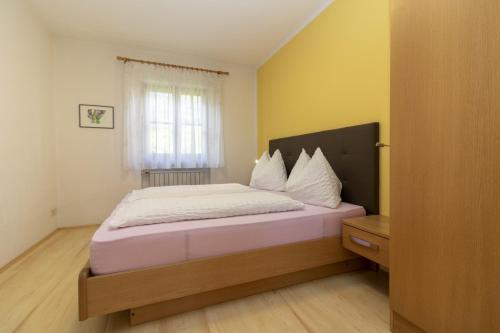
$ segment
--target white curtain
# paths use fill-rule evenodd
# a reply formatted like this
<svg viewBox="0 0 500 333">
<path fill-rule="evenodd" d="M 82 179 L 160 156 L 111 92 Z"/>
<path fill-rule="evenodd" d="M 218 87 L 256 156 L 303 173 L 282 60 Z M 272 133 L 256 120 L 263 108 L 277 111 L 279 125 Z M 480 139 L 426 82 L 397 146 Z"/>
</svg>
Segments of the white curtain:
<svg viewBox="0 0 500 333">
<path fill-rule="evenodd" d="M 127 62 L 125 65 L 124 82 L 124 163 L 127 170 L 138 171 L 146 169 L 194 168 L 218 168 L 224 166 L 222 119 L 222 84 L 220 75 L 204 72 L 156 66 Z"/>
</svg>

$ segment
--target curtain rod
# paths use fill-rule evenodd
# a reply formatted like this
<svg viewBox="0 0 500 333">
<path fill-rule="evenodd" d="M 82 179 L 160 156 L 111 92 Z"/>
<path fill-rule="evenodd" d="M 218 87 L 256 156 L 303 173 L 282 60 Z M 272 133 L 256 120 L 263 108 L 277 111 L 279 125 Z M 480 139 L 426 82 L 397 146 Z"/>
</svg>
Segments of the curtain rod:
<svg viewBox="0 0 500 333">
<path fill-rule="evenodd" d="M 118 56 L 117 55 L 117 60 L 119 61 L 123 61 L 124 63 L 129 62 L 135 62 L 145 64 L 155 65 L 173 68 L 184 69 L 188 70 L 199 71 L 217 74 L 218 75 L 229 75 L 229 72 L 200 68 L 185 66 L 170 64 L 151 61 L 136 59 L 126 57 Z"/>
</svg>

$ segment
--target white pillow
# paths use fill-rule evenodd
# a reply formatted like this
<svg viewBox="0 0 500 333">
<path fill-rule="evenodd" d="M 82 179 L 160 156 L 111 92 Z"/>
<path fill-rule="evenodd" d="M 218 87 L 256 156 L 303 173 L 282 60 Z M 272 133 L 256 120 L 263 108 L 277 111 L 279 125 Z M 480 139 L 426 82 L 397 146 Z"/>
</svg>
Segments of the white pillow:
<svg viewBox="0 0 500 333">
<path fill-rule="evenodd" d="M 276 150 L 273 155 L 271 159 L 265 161 L 261 164 L 262 157 L 253 170 L 250 185 L 252 187 L 265 190 L 276 191 L 284 191 L 287 179 L 286 171 L 285 167 L 280 151 Z"/>
<path fill-rule="evenodd" d="M 262 174 L 265 167 L 270 160 L 271 158 L 268 152 L 269 151 L 265 151 L 257 162 L 252 172 L 250 184 L 251 187 L 256 187 L 256 180 L 260 178 L 261 173 Z"/>
<path fill-rule="evenodd" d="M 303 148 L 301 152 L 301 153 L 290 173 L 286 186 L 288 192 L 288 187 L 292 186 L 293 188 L 293 184 L 300 180 L 300 176 L 306 166 L 307 165 L 311 158 Z"/>
<path fill-rule="evenodd" d="M 313 156 L 294 181 L 287 185 L 287 192 L 289 192 L 292 198 L 308 204 L 333 208 L 337 208 L 341 202 L 341 193 L 342 185 L 329 163 L 324 156 L 320 148 L 317 148 Z"/>
</svg>

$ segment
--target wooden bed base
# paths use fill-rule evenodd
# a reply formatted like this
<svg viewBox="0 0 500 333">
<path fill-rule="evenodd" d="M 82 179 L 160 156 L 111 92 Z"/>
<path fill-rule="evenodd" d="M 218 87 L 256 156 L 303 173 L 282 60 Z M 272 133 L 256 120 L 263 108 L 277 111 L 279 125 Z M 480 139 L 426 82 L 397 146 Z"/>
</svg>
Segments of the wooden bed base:
<svg viewBox="0 0 500 333">
<path fill-rule="evenodd" d="M 81 271 L 79 278 L 79 319 L 84 320 L 89 317 L 107 314 L 124 310 L 129 310 L 131 326 L 137 324 L 175 314 L 303 282 L 360 269 L 366 266 L 367 262 L 343 248 L 340 237 L 329 237 L 320 239 L 265 248 L 144 269 L 92 277 L 88 263 Z"/>
</svg>

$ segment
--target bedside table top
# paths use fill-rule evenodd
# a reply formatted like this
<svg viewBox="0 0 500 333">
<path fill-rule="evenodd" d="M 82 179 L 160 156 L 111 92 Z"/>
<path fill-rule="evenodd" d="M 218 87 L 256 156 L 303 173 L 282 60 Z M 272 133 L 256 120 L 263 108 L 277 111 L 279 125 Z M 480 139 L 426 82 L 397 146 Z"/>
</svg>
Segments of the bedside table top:
<svg viewBox="0 0 500 333">
<path fill-rule="evenodd" d="M 380 215 L 369 215 L 367 216 L 354 218 L 344 219 L 343 222 L 344 224 L 385 238 L 390 239 L 390 226 L 389 224 L 390 218 L 386 216 Z"/>
</svg>

